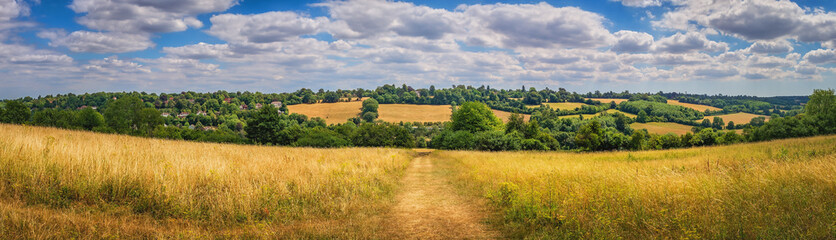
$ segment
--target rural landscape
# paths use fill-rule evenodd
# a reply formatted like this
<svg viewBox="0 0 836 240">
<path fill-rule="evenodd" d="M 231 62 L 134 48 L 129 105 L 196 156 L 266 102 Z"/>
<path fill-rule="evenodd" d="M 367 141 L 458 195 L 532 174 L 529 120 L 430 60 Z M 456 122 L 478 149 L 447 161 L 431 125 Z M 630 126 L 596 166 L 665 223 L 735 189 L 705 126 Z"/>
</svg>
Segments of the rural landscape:
<svg viewBox="0 0 836 240">
<path fill-rule="evenodd" d="M 190 0 L 179 2 L 132 0 L 66 0 L 54 1 L 0 0 L 0 149 L 0 239 L 836 239 L 836 37 L 836 13 L 829 4 L 782 0 L 714 1 L 623 0 L 546 2 L 438 2 L 371 0 L 283 1 Z"/>
</svg>

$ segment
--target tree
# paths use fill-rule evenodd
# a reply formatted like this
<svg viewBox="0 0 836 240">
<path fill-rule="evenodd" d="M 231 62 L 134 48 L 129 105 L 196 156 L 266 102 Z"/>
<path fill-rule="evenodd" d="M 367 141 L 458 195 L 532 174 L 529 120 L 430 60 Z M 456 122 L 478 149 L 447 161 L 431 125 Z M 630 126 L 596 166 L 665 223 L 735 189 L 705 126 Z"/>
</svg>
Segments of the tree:
<svg viewBox="0 0 836 240">
<path fill-rule="evenodd" d="M 494 130 L 498 130 L 502 127 L 502 123 L 484 103 L 476 102 L 465 102 L 452 114 L 451 119 L 450 130 L 455 131 L 461 130 L 475 133 L 476 132 Z"/>
<path fill-rule="evenodd" d="M 704 119 L 700 125 L 700 126 L 704 128 L 708 128 L 711 127 L 711 123 L 709 119 Z"/>
<path fill-rule="evenodd" d="M 139 132 L 143 133 L 147 136 L 150 136 L 154 129 L 158 126 L 163 124 L 164 122 L 160 115 L 159 111 L 153 108 L 142 108 L 137 114 L 135 118 L 135 127 Z"/>
<path fill-rule="evenodd" d="M 379 102 L 373 98 L 370 98 L 363 101 L 361 109 L 361 113 L 359 115 L 361 118 L 367 122 L 373 122 L 378 116 L 378 112 Z"/>
<path fill-rule="evenodd" d="M 722 130 L 723 126 L 725 125 L 723 119 L 718 116 L 715 116 L 713 122 L 712 127 L 718 130 Z"/>
<path fill-rule="evenodd" d="M 735 125 L 733 121 L 729 121 L 727 127 L 725 128 L 730 130 L 732 129 L 735 129 Z"/>
<path fill-rule="evenodd" d="M 505 126 L 505 133 L 507 134 L 511 133 L 515 131 L 522 132 L 525 127 L 525 123 L 523 118 L 520 114 L 514 113 L 512 113 L 509 118 L 507 123 Z"/>
<path fill-rule="evenodd" d="M 640 110 L 637 115 L 636 122 L 642 123 L 646 123 L 648 120 L 648 115 L 644 110 Z"/>
<path fill-rule="evenodd" d="M 113 130 L 119 133 L 128 133 L 136 128 L 138 114 L 145 106 L 139 98 L 131 96 L 126 96 L 110 102 L 106 106 L 104 114 L 106 124 Z"/>
<path fill-rule="evenodd" d="M 81 110 L 78 114 L 77 119 L 77 125 L 87 130 L 91 130 L 94 128 L 99 127 L 104 125 L 104 117 L 97 111 L 91 108 L 86 108 Z"/>
<path fill-rule="evenodd" d="M 594 150 L 598 150 L 601 144 L 602 140 L 601 136 L 603 132 L 602 131 L 600 122 L 596 119 L 587 124 L 582 126 L 578 131 L 575 137 L 575 143 L 580 147 L 584 149 L 592 151 Z"/>
<path fill-rule="evenodd" d="M 21 102 L 17 101 L 10 101 L 6 103 L 6 108 L 4 116 L 2 120 L 7 123 L 20 124 L 26 123 L 29 120 L 31 113 L 30 109 Z"/>
<path fill-rule="evenodd" d="M 267 105 L 253 114 L 247 122 L 247 126 L 244 129 L 248 138 L 257 143 L 266 144 L 283 145 L 287 145 L 296 141 L 301 134 L 302 130 L 297 121 L 290 119 L 290 116 L 277 113 L 278 109 L 271 105 Z"/>
<path fill-rule="evenodd" d="M 816 116 L 820 115 L 825 116 L 832 116 L 836 114 L 836 96 L 833 89 L 824 90 L 822 89 L 816 89 L 810 97 L 804 108 L 804 110 L 807 114 Z"/>
</svg>

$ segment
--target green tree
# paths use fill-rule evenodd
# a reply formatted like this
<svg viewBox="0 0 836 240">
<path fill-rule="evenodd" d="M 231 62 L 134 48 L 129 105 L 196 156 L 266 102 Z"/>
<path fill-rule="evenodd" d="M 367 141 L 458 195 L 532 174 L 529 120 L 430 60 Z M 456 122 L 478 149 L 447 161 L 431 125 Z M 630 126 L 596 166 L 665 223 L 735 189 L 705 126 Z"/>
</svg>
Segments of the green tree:
<svg viewBox="0 0 836 240">
<path fill-rule="evenodd" d="M 141 133 L 147 136 L 150 136 L 154 129 L 158 126 L 164 123 L 159 111 L 153 108 L 142 108 L 137 114 L 135 118 L 135 128 Z"/>
<path fill-rule="evenodd" d="M 642 123 L 646 123 L 648 120 L 648 115 L 644 110 L 640 110 L 637 115 L 636 122 Z"/>
<path fill-rule="evenodd" d="M 525 123 L 523 118 L 520 114 L 514 113 L 512 113 L 509 117 L 507 124 L 505 126 L 505 133 L 507 134 L 511 133 L 515 131 L 522 132 L 524 129 L 526 124 Z"/>
<path fill-rule="evenodd" d="M 804 108 L 804 110 L 807 114 L 817 116 L 832 116 L 836 115 L 836 96 L 833 89 L 824 90 L 822 89 L 816 89 L 810 97 Z"/>
<path fill-rule="evenodd" d="M 594 151 L 599 149 L 602 141 L 602 128 L 600 122 L 596 119 L 595 119 L 585 125 L 581 126 L 577 133 L 575 137 L 575 143 L 580 147 L 586 150 Z"/>
<path fill-rule="evenodd" d="M 247 122 L 247 126 L 244 128 L 247 137 L 256 143 L 280 145 L 287 145 L 296 141 L 302 130 L 298 125 L 297 121 L 293 120 L 287 115 L 279 114 L 277 109 L 273 105 L 268 105 L 253 114 Z"/>
<path fill-rule="evenodd" d="M 378 116 L 378 112 L 379 102 L 373 98 L 370 98 L 363 101 L 361 109 L 361 113 L 359 115 L 361 118 L 367 122 L 373 122 Z"/>
<path fill-rule="evenodd" d="M 144 109 L 144 105 L 139 98 L 131 96 L 126 96 L 110 102 L 106 106 L 104 113 L 106 125 L 118 133 L 129 133 L 136 128 L 137 120 L 140 111 Z"/>
<path fill-rule="evenodd" d="M 462 130 L 475 133 L 476 132 L 495 130 L 500 130 L 502 126 L 502 123 L 484 103 L 476 102 L 465 102 L 452 114 L 450 127 L 452 131 L 457 131 Z"/>
<path fill-rule="evenodd" d="M 103 116 L 97 111 L 91 108 L 85 108 L 78 113 L 76 125 L 82 127 L 83 129 L 90 130 L 97 127 L 103 126 L 105 121 Z"/>
<path fill-rule="evenodd" d="M 2 120 L 7 123 L 20 124 L 26 123 L 30 118 L 31 112 L 29 108 L 25 106 L 22 102 L 16 101 L 10 101 L 6 103 L 6 109 L 4 115 L 5 115 Z"/>
<path fill-rule="evenodd" d="M 726 129 L 735 129 L 735 125 L 733 121 L 729 121 L 727 126 Z"/>
<path fill-rule="evenodd" d="M 709 119 L 704 119 L 700 125 L 700 126 L 704 128 L 708 128 L 711 127 L 711 123 Z"/>
<path fill-rule="evenodd" d="M 715 116 L 713 120 L 713 122 L 712 127 L 718 130 L 722 130 L 724 125 L 725 125 L 723 119 L 718 116 Z"/>
</svg>

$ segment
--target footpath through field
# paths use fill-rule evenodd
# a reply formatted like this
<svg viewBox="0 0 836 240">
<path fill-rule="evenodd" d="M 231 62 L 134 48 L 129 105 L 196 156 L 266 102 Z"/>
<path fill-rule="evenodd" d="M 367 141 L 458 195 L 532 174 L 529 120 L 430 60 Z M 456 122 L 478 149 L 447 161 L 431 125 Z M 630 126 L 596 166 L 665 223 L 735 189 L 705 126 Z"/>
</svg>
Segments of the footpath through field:
<svg viewBox="0 0 836 240">
<path fill-rule="evenodd" d="M 434 173 L 434 166 L 427 153 L 422 153 L 412 161 L 402 181 L 402 190 L 396 197 L 397 202 L 392 211 L 388 223 L 394 239 L 479 239 L 496 238 L 498 234 L 490 230 L 481 222 L 485 214 L 481 205 L 467 199 L 457 194 L 453 187 L 441 177 Z"/>
</svg>

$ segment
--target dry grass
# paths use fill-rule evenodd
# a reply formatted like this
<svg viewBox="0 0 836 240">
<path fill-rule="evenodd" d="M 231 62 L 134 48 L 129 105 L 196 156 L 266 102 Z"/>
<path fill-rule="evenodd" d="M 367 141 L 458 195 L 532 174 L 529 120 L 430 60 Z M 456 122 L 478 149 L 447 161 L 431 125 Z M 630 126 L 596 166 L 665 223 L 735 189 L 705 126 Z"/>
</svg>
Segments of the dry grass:
<svg viewBox="0 0 836 240">
<path fill-rule="evenodd" d="M 450 121 L 451 110 L 449 105 L 427 105 L 405 104 L 380 104 L 378 110 L 380 119 L 387 122 L 443 122 Z M 356 101 L 354 102 L 324 103 L 310 104 L 301 104 L 288 106 L 291 113 L 297 113 L 306 115 L 309 117 L 319 117 L 325 119 L 327 124 L 345 123 L 349 118 L 357 117 L 363 102 Z M 511 113 L 497 110 L 492 110 L 496 116 L 506 122 Z M 523 114 L 526 121 L 530 118 L 530 115 Z"/>
<path fill-rule="evenodd" d="M 744 113 L 740 112 L 742 113 L 737 113 L 722 115 L 712 116 L 708 116 L 704 117 L 704 119 L 708 119 L 712 121 L 714 120 L 714 117 L 720 117 L 722 118 L 724 123 L 728 124 L 729 121 L 733 121 L 736 124 L 740 124 L 749 123 L 753 118 L 760 117 L 765 117 L 765 121 L 768 121 L 770 117 L 768 116 L 754 114 L 748 113 Z"/>
<path fill-rule="evenodd" d="M 560 103 L 541 103 L 544 105 L 549 106 L 554 109 L 569 110 L 573 110 L 582 106 L 588 105 L 584 103 L 568 102 L 562 102 Z"/>
<path fill-rule="evenodd" d="M 722 110 L 722 109 L 710 106 L 697 104 L 685 103 L 680 102 L 677 100 L 667 100 L 667 104 L 676 105 L 685 107 L 693 109 L 698 111 L 703 112 L 707 109 L 711 110 L 712 111 L 718 111 Z"/>
<path fill-rule="evenodd" d="M 490 200 L 501 215 L 495 222 L 512 238 L 558 239 L 836 239 L 836 139 L 836 135 L 727 146 L 656 151 L 591 153 L 561 153 L 515 152 L 494 153 L 461 151 L 457 152 L 436 152 L 437 164 L 458 175 L 454 181 L 462 190 Z"/>
<path fill-rule="evenodd" d="M 624 99 L 606 98 L 585 98 L 591 100 L 598 101 L 602 103 L 607 104 L 611 102 L 615 102 L 616 104 L 620 104 L 621 102 L 625 102 L 629 100 L 630 99 Z"/>
<path fill-rule="evenodd" d="M 630 124 L 631 128 L 636 129 L 647 129 L 649 133 L 653 133 L 663 135 L 669 133 L 673 133 L 679 135 L 686 134 L 684 133 L 691 132 L 692 126 L 685 125 L 676 123 L 666 122 L 650 122 L 648 123 L 634 123 Z"/>
<path fill-rule="evenodd" d="M 352 102 L 322 103 L 310 104 L 304 104 L 288 105 L 289 112 L 302 114 L 311 118 L 316 117 L 322 118 L 329 124 L 345 123 L 350 118 L 357 117 L 362 106 L 362 101 L 354 101 Z"/>
<path fill-rule="evenodd" d="M 353 220 L 372 218 L 390 206 L 400 177 L 414 154 L 408 150 L 373 148 L 321 149 L 227 145 L 150 139 L 47 128 L 10 125 L 0 125 L 0 197 L 0 235 L 45 238 L 52 236 L 69 236 L 80 227 L 99 229 L 126 229 L 119 238 L 167 235 L 173 231 L 180 233 L 196 229 L 209 235 L 226 234 L 236 235 L 257 232 L 257 228 L 274 229 L 271 233 L 287 236 L 306 232 L 287 229 L 310 229 L 312 235 L 344 237 L 374 233 L 376 224 L 352 228 L 369 222 Z M 334 228 L 331 233 L 319 228 Z M 55 230 L 60 232 L 52 233 L 41 230 Z M 84 230 L 78 234 L 95 233 Z"/>
</svg>

